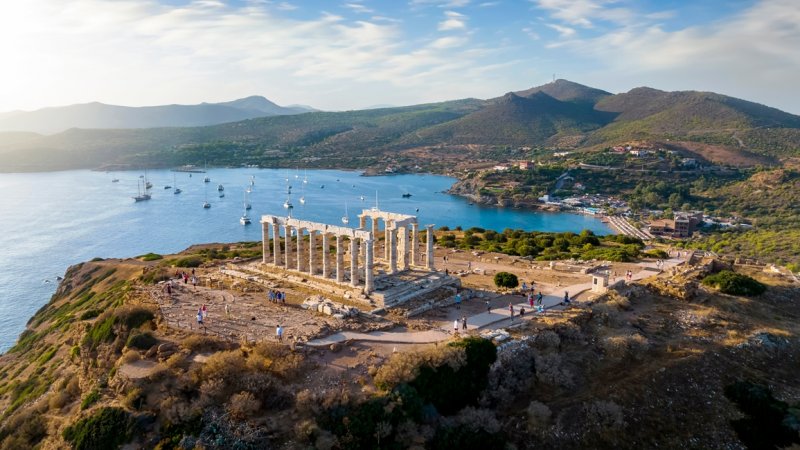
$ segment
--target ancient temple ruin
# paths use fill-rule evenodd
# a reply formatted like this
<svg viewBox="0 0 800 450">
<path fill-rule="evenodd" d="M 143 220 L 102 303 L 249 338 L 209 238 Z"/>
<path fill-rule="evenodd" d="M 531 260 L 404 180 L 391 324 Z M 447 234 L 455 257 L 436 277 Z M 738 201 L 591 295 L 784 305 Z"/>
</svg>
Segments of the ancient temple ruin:
<svg viewBox="0 0 800 450">
<path fill-rule="evenodd" d="M 267 215 L 261 216 L 263 261 L 264 269 L 280 269 L 291 274 L 302 274 L 307 281 L 317 282 L 316 286 L 336 286 L 382 307 L 413 297 L 413 292 L 422 293 L 441 286 L 459 284 L 459 280 L 436 272 L 433 254 L 433 225 L 426 225 L 425 251 L 420 252 L 419 225 L 415 216 L 372 209 L 364 209 L 359 216 L 359 228 L 314 222 L 290 217 Z M 330 251 L 333 244 L 335 251 Z"/>
</svg>

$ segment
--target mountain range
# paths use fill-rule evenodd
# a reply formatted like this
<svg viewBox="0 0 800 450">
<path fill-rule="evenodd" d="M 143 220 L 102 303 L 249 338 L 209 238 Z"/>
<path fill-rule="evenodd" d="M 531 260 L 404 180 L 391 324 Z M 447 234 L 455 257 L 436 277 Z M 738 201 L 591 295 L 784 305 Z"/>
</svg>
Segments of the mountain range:
<svg viewBox="0 0 800 450">
<path fill-rule="evenodd" d="M 264 117 L 201 127 L 96 130 L 72 129 L 50 136 L 20 133 L 0 134 L 0 170 L 44 170 L 97 167 L 101 165 L 169 165 L 207 163 L 219 165 L 260 164 L 266 166 L 292 164 L 301 159 L 318 167 L 364 167 L 385 163 L 388 159 L 416 165 L 420 149 L 425 149 L 431 161 L 437 160 L 436 152 L 453 150 L 464 158 L 485 158 L 479 149 L 534 147 L 590 151 L 634 141 L 652 141 L 679 147 L 683 142 L 695 149 L 711 146 L 758 156 L 757 164 L 800 155 L 800 117 L 763 105 L 710 92 L 687 91 L 669 92 L 642 87 L 618 95 L 565 80 L 557 80 L 551 83 L 486 100 L 468 99 L 409 106 L 338 112 L 324 112 Z"/>
<path fill-rule="evenodd" d="M 71 128 L 98 129 L 109 129 L 171 127 L 189 127 L 211 125 L 259 117 L 305 113 L 317 110 L 306 106 L 280 106 L 261 96 L 252 96 L 232 101 L 220 103 L 203 103 L 195 105 L 172 105 L 133 107 L 110 105 L 96 102 L 41 109 L 29 112 L 19 111 L 0 113 L 0 131 L 27 132 L 50 134 L 64 131 Z"/>
</svg>

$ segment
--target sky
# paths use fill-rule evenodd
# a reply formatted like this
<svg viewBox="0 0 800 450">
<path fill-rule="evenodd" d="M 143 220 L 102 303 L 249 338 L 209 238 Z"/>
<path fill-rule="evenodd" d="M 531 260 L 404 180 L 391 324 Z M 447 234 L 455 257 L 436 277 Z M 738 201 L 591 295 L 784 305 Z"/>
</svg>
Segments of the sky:
<svg viewBox="0 0 800 450">
<path fill-rule="evenodd" d="M 5 0 L 0 3 L 0 111 L 25 110 L 93 101 L 132 106 L 226 101 L 259 94 L 281 105 L 302 104 L 325 110 L 357 109 L 379 105 L 407 105 L 470 97 L 490 98 L 562 78 L 616 93 L 644 85 L 664 90 L 704 90 L 735 96 L 800 114 L 800 0 L 317 0 Z"/>
</svg>

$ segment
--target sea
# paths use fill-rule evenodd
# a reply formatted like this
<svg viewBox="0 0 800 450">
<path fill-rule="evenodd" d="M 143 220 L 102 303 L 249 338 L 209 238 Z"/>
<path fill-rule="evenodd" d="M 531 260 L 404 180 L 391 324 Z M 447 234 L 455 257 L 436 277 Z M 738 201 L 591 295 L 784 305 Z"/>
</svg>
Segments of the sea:
<svg viewBox="0 0 800 450">
<path fill-rule="evenodd" d="M 216 168 L 203 173 L 177 172 L 162 170 L 113 172 L 75 171 L 0 174 L 0 353 L 7 351 L 16 341 L 31 316 L 50 299 L 67 267 L 94 258 L 125 258 L 152 252 L 163 254 L 178 252 L 196 243 L 224 243 L 261 240 L 261 228 L 258 222 L 261 214 L 288 214 L 283 204 L 288 200 L 293 204 L 292 217 L 339 225 L 346 215 L 357 227 L 360 210 L 377 206 L 383 210 L 417 215 L 420 225 L 479 227 L 501 231 L 506 228 L 546 231 L 580 231 L 587 228 L 598 234 L 612 234 L 613 230 L 596 218 L 580 214 L 539 212 L 473 205 L 468 200 L 444 193 L 455 181 L 452 177 L 424 174 L 410 174 L 369 177 L 350 171 L 286 169 Z M 152 184 L 150 200 L 135 202 L 133 198 L 142 188 L 145 178 Z M 252 224 L 244 226 L 238 221 L 245 211 L 244 202 L 250 203 Z M 205 200 L 212 207 L 203 209 Z"/>
</svg>

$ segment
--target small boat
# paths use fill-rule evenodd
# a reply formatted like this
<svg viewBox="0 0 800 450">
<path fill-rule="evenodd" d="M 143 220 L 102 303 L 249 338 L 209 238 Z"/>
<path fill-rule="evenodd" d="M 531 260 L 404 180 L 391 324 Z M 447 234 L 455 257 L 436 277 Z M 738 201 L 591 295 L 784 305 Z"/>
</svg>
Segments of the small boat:
<svg viewBox="0 0 800 450">
<path fill-rule="evenodd" d="M 204 192 L 204 197 L 203 208 L 206 209 L 210 208 L 211 206 L 210 204 L 207 200 L 207 188 Z"/>
<path fill-rule="evenodd" d="M 203 181 L 206 183 L 209 183 L 211 181 L 210 177 L 206 176 Z"/>
<path fill-rule="evenodd" d="M 222 184 L 219 184 L 217 188 L 218 191 L 224 191 L 224 188 Z"/>
<path fill-rule="evenodd" d="M 322 189 L 324 189 L 325 185 L 324 184 L 319 187 Z"/>
<path fill-rule="evenodd" d="M 247 216 L 246 211 L 244 215 L 240 217 L 240 223 L 243 225 L 247 225 L 251 224 L 251 219 Z"/>
<path fill-rule="evenodd" d="M 365 197 L 362 195 L 361 194 L 360 199 L 363 203 L 365 201 Z"/>
<path fill-rule="evenodd" d="M 211 181 L 210 177 L 206 175 L 203 180 L 206 184 L 207 183 Z M 207 162 L 204 163 L 204 168 L 203 172 L 207 172 Z M 190 175 L 191 177 L 191 174 Z"/>
<path fill-rule="evenodd" d="M 409 198 L 413 195 L 410 193 L 405 193 L 401 195 L 403 196 L 401 197 L 405 198 Z"/>
<path fill-rule="evenodd" d="M 164 186 L 164 188 L 165 190 L 172 189 L 172 186 L 168 185 Z"/>
<path fill-rule="evenodd" d="M 204 200 L 203 207 L 205 209 L 209 209 L 211 206 L 209 202 L 205 201 Z"/>
<path fill-rule="evenodd" d="M 301 204 L 305 204 L 305 200 L 304 196 L 301 196 L 300 198 L 300 202 Z"/>
<path fill-rule="evenodd" d="M 250 187 L 249 186 L 246 190 L 247 193 L 251 193 L 252 192 L 252 188 Z"/>
<path fill-rule="evenodd" d="M 253 207 L 252 206 L 248 201 L 247 195 L 249 192 L 249 190 L 246 190 L 244 194 L 244 200 L 243 204 L 245 212 L 245 216 L 246 215 L 246 211 L 251 209 Z"/>
<path fill-rule="evenodd" d="M 345 210 L 346 208 L 345 214 L 341 219 L 342 223 L 346 225 L 349 223 L 349 219 L 347 211 L 347 203 L 345 203 Z"/>
<path fill-rule="evenodd" d="M 292 203 L 287 199 L 282 206 L 287 209 L 292 209 L 293 207 Z"/>
<path fill-rule="evenodd" d="M 179 194 L 183 191 L 181 189 L 177 187 L 176 178 L 174 173 L 173 175 L 175 188 L 173 192 L 173 194 Z"/>
<path fill-rule="evenodd" d="M 219 198 L 221 198 L 225 197 L 225 196 L 224 192 L 220 192 L 219 194 Z"/>
<path fill-rule="evenodd" d="M 118 183 L 119 181 L 119 179 L 118 178 L 114 178 L 113 180 L 112 178 L 112 183 Z"/>
<path fill-rule="evenodd" d="M 146 189 L 150 189 L 154 186 L 153 185 L 151 182 L 147 181 L 145 181 L 145 187 Z"/>
<path fill-rule="evenodd" d="M 175 191 L 174 189 L 173 194 L 179 194 L 183 191 L 179 188 L 175 188 Z"/>
</svg>

